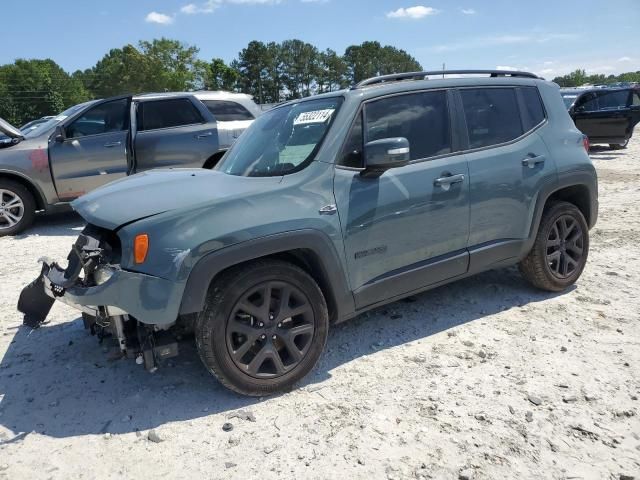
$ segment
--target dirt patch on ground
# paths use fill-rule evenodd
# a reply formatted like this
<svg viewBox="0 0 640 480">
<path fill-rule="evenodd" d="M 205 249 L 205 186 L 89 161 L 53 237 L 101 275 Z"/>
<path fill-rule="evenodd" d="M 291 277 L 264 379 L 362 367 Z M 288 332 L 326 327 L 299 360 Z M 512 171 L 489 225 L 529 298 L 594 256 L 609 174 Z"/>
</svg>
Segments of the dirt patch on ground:
<svg viewBox="0 0 640 480">
<path fill-rule="evenodd" d="M 33 230 L 18 238 L 0 238 L 1 284 L 0 299 L 0 478 L 292 478 L 542 478 L 619 479 L 621 474 L 640 478 L 640 298 L 637 290 L 640 283 L 640 142 L 636 138 L 626 151 L 597 150 L 592 156 L 600 174 L 600 214 L 587 267 L 577 286 L 560 296 L 533 291 L 513 269 L 489 272 L 370 312 L 333 329 L 319 366 L 296 391 L 270 398 L 249 400 L 226 391 L 202 367 L 193 348 L 185 344 L 180 357 L 153 375 L 128 360 L 109 361 L 96 339 L 85 334 L 77 312 L 60 304 L 54 307 L 49 324 L 33 332 L 23 327 L 15 307 L 20 289 L 37 274 L 40 254 L 63 260 L 81 227 L 79 218 L 69 215 L 39 220 Z"/>
</svg>

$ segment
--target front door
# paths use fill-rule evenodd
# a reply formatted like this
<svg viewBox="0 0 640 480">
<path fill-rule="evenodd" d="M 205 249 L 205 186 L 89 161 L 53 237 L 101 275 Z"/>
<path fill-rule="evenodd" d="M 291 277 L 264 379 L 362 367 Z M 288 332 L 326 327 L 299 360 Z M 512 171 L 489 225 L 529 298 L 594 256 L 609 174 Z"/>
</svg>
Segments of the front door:
<svg viewBox="0 0 640 480">
<path fill-rule="evenodd" d="M 344 241 L 351 287 L 354 292 L 357 308 L 362 308 L 382 300 L 398 297 L 426 286 L 466 273 L 468 265 L 467 242 L 469 231 L 469 187 L 467 163 L 463 155 L 453 155 L 447 91 L 430 91 L 388 97 L 368 102 L 354 124 L 335 172 L 334 190 Z M 362 176 L 362 147 L 365 142 L 392 137 L 403 137 L 409 140 L 411 164 L 390 170 L 376 178 Z"/>
<path fill-rule="evenodd" d="M 59 198 L 64 201 L 70 201 L 77 197 L 109 182 L 127 175 L 127 146 L 129 130 L 129 113 L 130 97 L 121 97 L 100 102 L 91 106 L 85 111 L 72 118 L 62 126 L 64 135 L 50 140 L 49 152 L 54 182 Z"/>
</svg>

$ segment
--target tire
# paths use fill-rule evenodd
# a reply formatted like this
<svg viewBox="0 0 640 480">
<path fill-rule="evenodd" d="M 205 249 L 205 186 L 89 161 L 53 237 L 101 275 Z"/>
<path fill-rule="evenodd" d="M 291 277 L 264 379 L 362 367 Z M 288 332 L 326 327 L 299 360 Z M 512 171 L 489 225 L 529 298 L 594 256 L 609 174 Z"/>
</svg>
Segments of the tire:
<svg viewBox="0 0 640 480">
<path fill-rule="evenodd" d="M 613 150 L 617 150 L 626 149 L 629 143 L 629 139 L 626 140 L 626 141 L 620 144 L 609 144 L 609 147 Z"/>
<path fill-rule="evenodd" d="M 31 225 L 35 216 L 36 204 L 33 196 L 26 187 L 16 181 L 0 178 L 0 237 L 10 235 L 15 235 L 21 232 Z"/>
<path fill-rule="evenodd" d="M 548 206 L 543 213 L 533 247 L 526 257 L 519 264 L 520 270 L 525 279 L 535 287 L 546 291 L 559 292 L 564 290 L 577 281 L 586 265 L 589 247 L 589 235 L 588 226 L 582 212 L 574 205 L 567 202 L 557 202 Z"/>
<path fill-rule="evenodd" d="M 329 322 L 327 306 L 320 288 L 307 273 L 293 264 L 276 260 L 260 260 L 233 268 L 217 279 L 209 290 L 205 307 L 198 317 L 195 327 L 196 345 L 201 359 L 208 370 L 226 387 L 235 392 L 250 396 L 264 396 L 288 390 L 312 369 L 320 357 L 327 339 Z M 269 308 L 265 308 L 264 298 L 269 298 Z M 284 298 L 288 299 L 284 308 L 280 301 Z"/>
</svg>

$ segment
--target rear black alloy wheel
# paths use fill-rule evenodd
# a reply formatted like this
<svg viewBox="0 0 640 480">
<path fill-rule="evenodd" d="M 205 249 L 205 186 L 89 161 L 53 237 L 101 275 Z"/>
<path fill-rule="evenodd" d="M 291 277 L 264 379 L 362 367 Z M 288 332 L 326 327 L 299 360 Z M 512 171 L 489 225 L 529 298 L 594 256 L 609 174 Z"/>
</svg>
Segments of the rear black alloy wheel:
<svg viewBox="0 0 640 480">
<path fill-rule="evenodd" d="M 230 269 L 219 277 L 210 288 L 204 311 L 199 314 L 195 327 L 196 344 L 201 358 L 208 370 L 217 377 L 224 386 L 244 395 L 262 396 L 289 389 L 312 369 L 321 355 L 327 338 L 329 322 L 326 302 L 321 290 L 315 282 L 305 271 L 293 264 L 279 260 L 259 260 Z"/>
<path fill-rule="evenodd" d="M 228 320 L 226 333 L 227 347 L 235 365 L 250 376 L 257 378 L 274 378 L 284 374 L 298 366 L 309 350 L 315 329 L 312 308 L 306 295 L 294 285 L 280 281 L 267 281 L 254 286 L 245 293 L 236 304 Z"/>
<path fill-rule="evenodd" d="M 579 278 L 586 264 L 589 247 L 589 235 L 587 223 L 581 211 L 573 204 L 566 202 L 557 202 L 546 207 L 543 213 L 533 246 L 528 254 L 520 263 L 520 270 L 526 280 L 536 287 L 545 290 L 555 292 L 563 291 Z"/>
<path fill-rule="evenodd" d="M 560 279 L 565 279 L 571 276 L 580 264 L 584 250 L 584 235 L 581 227 L 576 219 L 569 215 L 561 215 L 553 224 L 548 235 L 546 247 L 546 256 L 549 267 L 552 273 Z"/>
</svg>

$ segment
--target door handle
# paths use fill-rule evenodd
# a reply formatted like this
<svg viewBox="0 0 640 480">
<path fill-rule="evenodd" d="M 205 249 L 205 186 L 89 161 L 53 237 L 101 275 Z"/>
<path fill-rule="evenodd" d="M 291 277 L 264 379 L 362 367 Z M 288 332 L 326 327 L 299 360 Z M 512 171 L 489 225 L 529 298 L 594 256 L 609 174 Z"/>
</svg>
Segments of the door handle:
<svg viewBox="0 0 640 480">
<path fill-rule="evenodd" d="M 538 155 L 540 156 L 528 157 L 523 159 L 522 161 L 522 165 L 526 167 L 533 168 L 537 165 L 545 162 L 545 156 L 543 155 Z"/>
<path fill-rule="evenodd" d="M 107 148 L 111 148 L 122 145 L 120 141 L 116 141 L 118 142 L 113 142 L 104 144 L 104 147 Z"/>
<path fill-rule="evenodd" d="M 212 136 L 212 132 L 206 132 L 208 133 L 204 133 L 195 135 L 195 138 L 198 139 L 206 138 L 207 137 Z"/>
<path fill-rule="evenodd" d="M 448 189 L 450 185 L 463 182 L 465 178 L 464 174 L 458 174 L 454 175 L 450 175 L 438 178 L 434 180 L 434 186 L 439 187 L 447 188 Z"/>
</svg>

